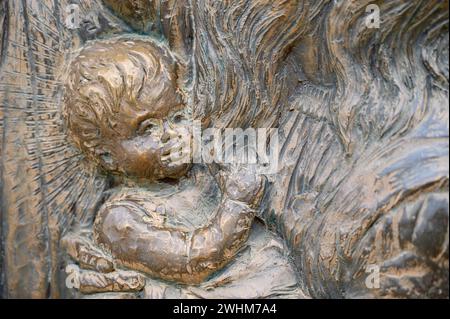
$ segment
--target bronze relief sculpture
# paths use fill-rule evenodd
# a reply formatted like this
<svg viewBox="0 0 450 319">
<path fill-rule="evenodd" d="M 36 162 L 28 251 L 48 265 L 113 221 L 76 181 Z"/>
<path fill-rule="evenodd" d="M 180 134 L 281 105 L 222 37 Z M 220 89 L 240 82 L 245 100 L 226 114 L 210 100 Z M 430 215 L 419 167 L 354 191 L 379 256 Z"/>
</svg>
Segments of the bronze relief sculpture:
<svg viewBox="0 0 450 319">
<path fill-rule="evenodd" d="M 0 6 L 1 38 L 0 64 L 1 132 L 1 288 L 3 297 L 68 298 L 448 298 L 448 1 L 329 1 L 209 0 L 43 1 L 3 1 Z M 262 175 L 254 163 L 195 162 L 195 122 L 203 129 L 243 129 L 249 144 L 251 129 L 277 129 L 280 147 L 276 153 L 277 171 Z M 370 4 L 379 9 L 379 27 L 371 26 Z M 200 146 L 210 151 L 211 140 L 201 138 Z"/>
<path fill-rule="evenodd" d="M 134 37 L 122 37 L 111 40 L 94 42 L 83 49 L 71 64 L 63 107 L 69 133 L 80 150 L 106 174 L 112 174 L 115 189 L 96 214 L 91 236 L 70 234 L 62 240 L 72 258 L 87 269 L 108 273 L 116 267 L 138 271 L 153 278 L 184 284 L 198 285 L 231 262 L 246 243 L 263 193 L 263 178 L 243 168 L 225 174 L 223 169 L 218 174 L 216 183 L 208 177 L 208 168 L 190 168 L 191 158 L 181 161 L 183 143 L 191 144 L 192 113 L 184 102 L 177 85 L 176 60 L 159 44 Z M 111 275 L 91 274 L 97 281 L 81 275 L 80 290 L 84 292 L 113 292 L 119 289 L 111 283 Z M 129 275 L 124 282 L 123 291 L 143 289 L 144 278 L 138 273 Z M 278 271 L 269 272 L 279 284 L 294 274 L 293 268 L 291 274 Z M 281 267 L 290 267 L 289 262 L 285 261 Z M 286 278 L 275 278 L 282 275 Z"/>
</svg>

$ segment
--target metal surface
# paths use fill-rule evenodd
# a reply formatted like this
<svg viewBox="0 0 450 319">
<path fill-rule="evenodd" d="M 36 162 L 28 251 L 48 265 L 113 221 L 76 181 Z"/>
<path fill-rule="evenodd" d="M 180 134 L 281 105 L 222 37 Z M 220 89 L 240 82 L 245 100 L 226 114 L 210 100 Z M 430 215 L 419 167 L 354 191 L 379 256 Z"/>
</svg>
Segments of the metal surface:
<svg viewBox="0 0 450 319">
<path fill-rule="evenodd" d="M 448 1 L 288 0 L 146 0 L 102 1 L 0 0 L 0 136 L 1 296 L 12 298 L 448 298 L 449 204 L 448 189 L 448 57 Z M 193 141 L 193 121 L 200 121 L 202 128 L 277 128 L 279 139 L 278 172 L 261 176 L 246 166 L 171 161 L 171 155 Z M 373 27 L 371 17 L 370 4 L 379 10 L 379 25 Z"/>
</svg>

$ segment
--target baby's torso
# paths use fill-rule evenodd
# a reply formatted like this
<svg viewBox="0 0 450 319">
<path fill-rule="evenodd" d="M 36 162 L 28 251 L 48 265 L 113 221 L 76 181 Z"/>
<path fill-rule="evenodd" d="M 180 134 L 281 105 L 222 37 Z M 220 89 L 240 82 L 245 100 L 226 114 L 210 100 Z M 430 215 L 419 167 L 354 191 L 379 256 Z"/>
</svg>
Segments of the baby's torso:
<svg viewBox="0 0 450 319">
<path fill-rule="evenodd" d="M 173 187 L 160 187 L 156 184 L 149 187 L 123 187 L 117 188 L 112 196 L 105 202 L 104 206 L 126 207 L 133 212 L 131 219 L 137 218 L 143 225 L 148 224 L 163 229 L 173 228 L 188 231 L 192 231 L 206 225 L 216 213 L 221 201 L 221 193 L 217 184 L 206 168 L 198 167 L 193 169 L 191 178 Z M 294 270 L 284 248 L 282 240 L 267 230 L 263 223 L 257 222 L 252 225 L 252 231 L 246 243 L 241 250 L 223 270 L 200 285 L 200 290 L 211 292 L 211 298 L 223 297 L 238 298 L 244 296 L 252 298 L 270 297 L 274 296 L 298 297 L 297 282 Z M 152 254 L 159 250 L 165 252 L 171 248 L 170 240 L 160 246 L 148 246 L 148 254 L 141 254 L 120 256 L 120 266 L 129 269 L 137 270 L 150 275 L 152 286 L 158 287 L 158 279 L 171 280 L 166 275 L 162 276 L 161 268 L 167 270 L 164 260 L 155 259 Z M 128 240 L 127 252 L 134 252 L 140 241 Z M 106 216 L 101 214 L 97 218 L 98 223 Z M 133 232 L 131 236 L 139 239 L 139 233 Z M 126 223 L 130 220 L 115 219 L 120 223 Z M 257 287 L 250 290 L 245 288 L 249 286 Z M 93 232 L 102 231 L 100 227 Z M 263 280 L 263 278 L 272 278 L 272 280 Z M 180 261 L 180 268 L 185 265 Z M 148 235 L 148 228 L 142 227 L 146 231 Z M 169 299 L 176 296 L 168 295 Z M 211 287 L 217 288 L 211 291 Z"/>
<path fill-rule="evenodd" d="M 124 206 L 132 210 L 137 214 L 142 215 L 142 222 L 148 224 L 161 228 L 174 228 L 187 231 L 191 231 L 205 225 L 211 219 L 220 203 L 221 195 L 217 184 L 206 168 L 199 166 L 193 168 L 189 178 L 175 185 L 161 184 L 153 184 L 146 187 L 119 187 L 113 190 L 113 195 L 108 199 L 104 205 L 113 206 Z"/>
</svg>

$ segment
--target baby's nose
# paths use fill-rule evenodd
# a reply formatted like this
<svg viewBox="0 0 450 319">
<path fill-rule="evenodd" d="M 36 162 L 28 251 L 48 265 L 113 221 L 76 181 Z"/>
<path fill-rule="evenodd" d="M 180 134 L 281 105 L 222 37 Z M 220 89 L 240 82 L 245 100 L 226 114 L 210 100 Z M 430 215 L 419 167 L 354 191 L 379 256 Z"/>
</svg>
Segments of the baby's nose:
<svg viewBox="0 0 450 319">
<path fill-rule="evenodd" d="M 175 133 L 167 122 L 164 122 L 163 125 L 163 134 L 161 138 L 161 140 L 164 144 L 165 143 L 169 141 L 171 137 L 176 136 L 176 134 Z"/>
<path fill-rule="evenodd" d="M 161 141 L 164 143 L 168 142 L 170 139 L 170 134 L 168 132 L 164 132 L 164 133 L 161 138 Z"/>
</svg>

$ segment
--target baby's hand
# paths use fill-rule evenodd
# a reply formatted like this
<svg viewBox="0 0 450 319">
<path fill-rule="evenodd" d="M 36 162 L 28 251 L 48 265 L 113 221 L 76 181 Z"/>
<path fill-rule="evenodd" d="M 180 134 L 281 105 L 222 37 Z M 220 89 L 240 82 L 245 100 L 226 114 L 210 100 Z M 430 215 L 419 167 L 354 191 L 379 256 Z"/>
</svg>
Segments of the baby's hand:
<svg viewBox="0 0 450 319">
<path fill-rule="evenodd" d="M 114 269 L 112 258 L 108 256 L 99 250 L 90 239 L 88 234 L 75 234 L 69 233 L 61 239 L 62 246 L 66 251 L 71 258 L 78 262 L 79 266 L 85 269 L 98 271 L 104 273 L 112 272 Z"/>
<path fill-rule="evenodd" d="M 164 165 L 166 165 L 169 167 L 175 167 L 181 164 L 185 163 L 189 163 L 190 156 L 189 141 L 182 137 L 183 138 L 173 138 L 166 140 L 162 143 L 162 150 L 161 159 Z"/>
<path fill-rule="evenodd" d="M 248 204 L 252 207 L 255 207 L 259 205 L 264 191 L 265 177 L 262 175 L 258 174 L 253 166 L 236 165 L 219 172 L 219 183 L 222 190 L 230 199 L 240 201 Z"/>
<path fill-rule="evenodd" d="M 67 275 L 66 284 L 68 288 L 75 288 L 84 294 L 88 294 L 110 292 L 137 292 L 143 289 L 145 284 L 145 278 L 142 274 L 132 271 L 116 270 L 111 256 L 107 255 L 94 245 L 91 239 L 90 233 L 78 233 L 76 234 L 70 233 L 63 237 L 61 241 L 63 247 L 71 258 L 76 263 L 67 265 L 66 270 Z"/>
</svg>

